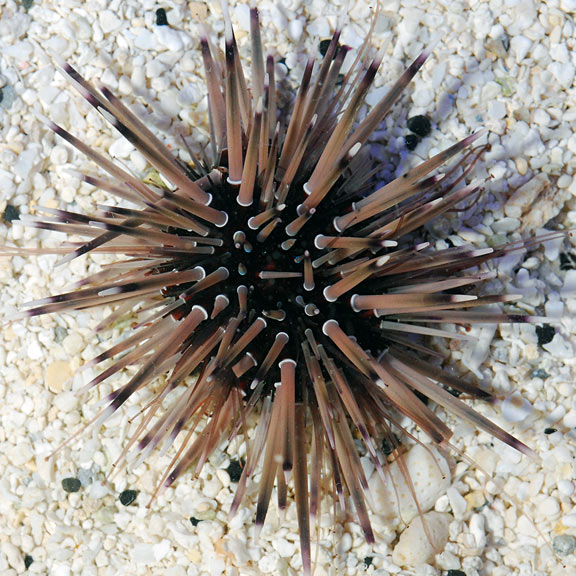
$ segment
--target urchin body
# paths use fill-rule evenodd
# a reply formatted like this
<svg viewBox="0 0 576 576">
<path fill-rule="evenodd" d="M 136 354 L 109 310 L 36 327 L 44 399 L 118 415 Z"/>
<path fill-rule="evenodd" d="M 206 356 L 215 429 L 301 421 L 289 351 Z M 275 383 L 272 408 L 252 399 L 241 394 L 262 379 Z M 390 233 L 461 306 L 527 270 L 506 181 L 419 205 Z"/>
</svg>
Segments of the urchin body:
<svg viewBox="0 0 576 576">
<path fill-rule="evenodd" d="M 22 317 L 107 304 L 119 307 L 112 319 L 139 311 L 134 333 L 92 361 L 92 365 L 113 361 L 86 388 L 95 386 L 131 365 L 138 367 L 135 376 L 108 396 L 108 405 L 94 421 L 106 418 L 157 377 L 168 375 L 130 443 L 145 455 L 157 446 L 184 437 L 163 485 L 169 485 L 188 468 L 197 472 L 216 447 L 245 429 L 247 416 L 258 407 L 259 422 L 232 508 L 236 510 L 257 467 L 262 466 L 256 517 L 263 524 L 275 483 L 281 509 L 287 505 L 288 485 L 293 482 L 305 571 L 309 573 L 311 520 L 319 513 L 321 487 L 330 481 L 339 504 L 355 511 L 368 541 L 374 541 L 366 503 L 367 483 L 354 440 L 359 436 L 384 482 L 388 460 L 379 447 L 383 437 L 399 448 L 392 431 L 403 429 L 399 413 L 413 419 L 439 447 L 448 447 L 452 432 L 422 399 L 428 398 L 529 454 L 529 449 L 455 398 L 444 385 L 470 396 L 490 400 L 490 394 L 435 367 L 424 338 L 435 335 L 455 340 L 468 338 L 461 330 L 448 331 L 438 324 L 533 321 L 532 317 L 482 310 L 481 306 L 515 299 L 505 295 L 475 297 L 469 290 L 492 275 L 477 269 L 486 262 L 521 246 L 516 244 L 499 249 L 451 248 L 438 251 L 425 242 L 414 244 L 410 234 L 434 218 L 471 200 L 482 185 L 465 183 L 482 149 L 470 150 L 478 135 L 473 135 L 384 186 L 373 186 L 373 165 L 363 149 L 367 141 L 427 58 L 422 53 L 366 118 L 358 120 L 357 113 L 375 77 L 383 55 L 362 51 L 350 72 L 340 76 L 348 48 L 339 44 L 337 31 L 318 70 L 310 60 L 287 122 L 277 122 L 273 59 L 263 57 L 256 10 L 252 11 L 252 84 L 247 88 L 231 25 L 227 17 L 225 60 L 215 58 L 207 34 L 201 37 L 210 106 L 212 145 L 210 160 L 189 167 L 178 160 L 107 88 L 94 89 L 68 64 L 62 68 L 85 98 L 145 156 L 163 178 L 145 183 L 55 124 L 50 128 L 99 164 L 108 177 L 85 176 L 86 181 L 131 203 L 133 208 L 104 207 L 94 216 L 53 209 L 28 223 L 33 226 L 83 235 L 89 240 L 70 249 L 65 261 L 93 251 L 122 255 L 120 260 L 67 293 L 35 302 Z M 160 407 L 173 390 L 184 385 L 187 389 L 165 412 Z M 435 172 L 449 161 L 453 162 L 441 175 Z"/>
</svg>

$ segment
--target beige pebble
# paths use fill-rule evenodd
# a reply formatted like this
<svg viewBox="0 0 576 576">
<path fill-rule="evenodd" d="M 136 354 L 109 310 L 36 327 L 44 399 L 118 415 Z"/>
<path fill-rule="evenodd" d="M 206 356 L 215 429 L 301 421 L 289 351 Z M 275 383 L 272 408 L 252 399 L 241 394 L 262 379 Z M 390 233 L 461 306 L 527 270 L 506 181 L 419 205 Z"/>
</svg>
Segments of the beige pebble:
<svg viewBox="0 0 576 576">
<path fill-rule="evenodd" d="M 208 9 L 206 3 L 200 2 L 190 2 L 188 5 L 191 14 L 193 18 L 197 19 L 202 20 L 206 18 L 208 13 Z"/>
<path fill-rule="evenodd" d="M 63 383 L 73 375 L 68 362 L 62 361 L 56 361 L 47 366 L 45 373 L 45 383 L 49 390 L 54 393 L 58 393 L 62 392 Z"/>
<path fill-rule="evenodd" d="M 467 494 L 464 497 L 467 503 L 468 510 L 477 509 L 482 507 L 486 503 L 486 498 L 483 492 L 479 491 L 475 491 Z"/>
<path fill-rule="evenodd" d="M 528 169 L 528 163 L 525 158 L 521 157 L 520 157 L 515 160 L 516 168 L 518 172 L 520 175 L 524 175 L 527 173 Z"/>
</svg>

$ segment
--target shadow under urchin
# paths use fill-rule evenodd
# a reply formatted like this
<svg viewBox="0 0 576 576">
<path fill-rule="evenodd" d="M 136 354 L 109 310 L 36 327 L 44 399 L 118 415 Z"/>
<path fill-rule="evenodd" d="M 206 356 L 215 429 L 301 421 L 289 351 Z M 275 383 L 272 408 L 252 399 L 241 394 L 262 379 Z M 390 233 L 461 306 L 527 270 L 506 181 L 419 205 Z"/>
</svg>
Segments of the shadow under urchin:
<svg viewBox="0 0 576 576">
<path fill-rule="evenodd" d="M 368 542 L 374 541 L 367 505 L 368 485 L 355 441 L 360 438 L 382 481 L 386 481 L 389 459 L 380 448 L 385 438 L 398 458 L 400 445 L 392 433 L 402 431 L 402 417 L 409 417 L 438 447 L 449 448 L 452 432 L 427 404 L 428 399 L 528 455 L 532 450 L 470 408 L 461 398 L 494 400 L 488 392 L 437 367 L 428 337 L 468 340 L 464 326 L 476 323 L 533 322 L 543 319 L 483 306 L 516 301 L 517 297 L 499 294 L 476 296 L 470 292 L 494 275 L 481 269 L 485 263 L 528 244 L 520 242 L 496 248 L 456 247 L 437 249 L 428 242 L 414 244 L 410 233 L 446 212 L 468 205 L 482 188 L 482 182 L 467 182 L 483 148 L 472 146 L 480 134 L 474 134 L 384 185 L 373 186 L 375 168 L 365 145 L 429 55 L 424 51 L 364 118 L 356 117 L 384 56 L 366 42 L 347 72 L 341 73 L 349 48 L 340 44 L 337 29 L 319 66 L 309 59 L 291 111 L 285 120 L 277 112 L 273 56 L 263 57 L 257 9 L 251 9 L 251 83 L 246 82 L 229 16 L 225 13 L 225 56 L 221 58 L 202 25 L 201 38 L 209 104 L 211 139 L 210 160 L 199 159 L 190 167 L 174 156 L 152 132 L 105 87 L 94 88 L 66 63 L 61 68 L 83 97 L 141 152 L 159 176 L 143 181 L 52 122 L 49 127 L 100 166 L 107 176 L 84 176 L 85 181 L 119 198 L 126 207 L 102 206 L 90 216 L 48 207 L 24 224 L 84 237 L 87 241 L 63 244 L 64 262 L 91 252 L 119 255 L 117 261 L 79 283 L 71 291 L 31 303 L 12 319 L 104 305 L 117 307 L 100 329 L 137 313 L 138 320 L 130 334 L 88 364 L 108 366 L 86 386 L 88 390 L 132 365 L 138 368 L 134 376 L 107 397 L 108 404 L 92 422 L 102 422 L 141 389 L 163 375 L 167 378 L 143 413 L 128 447 L 143 456 L 181 436 L 176 455 L 161 484 L 168 487 L 188 469 L 197 474 L 212 452 L 239 433 L 247 439 L 247 418 L 256 408 L 260 415 L 231 509 L 236 512 L 256 471 L 260 471 L 256 524 L 263 525 L 275 485 L 280 510 L 288 505 L 290 484 L 297 511 L 304 573 L 311 572 L 310 540 L 323 489 L 332 490 L 336 505 L 356 516 Z M 160 408 L 176 388 L 185 390 L 166 410 Z"/>
</svg>

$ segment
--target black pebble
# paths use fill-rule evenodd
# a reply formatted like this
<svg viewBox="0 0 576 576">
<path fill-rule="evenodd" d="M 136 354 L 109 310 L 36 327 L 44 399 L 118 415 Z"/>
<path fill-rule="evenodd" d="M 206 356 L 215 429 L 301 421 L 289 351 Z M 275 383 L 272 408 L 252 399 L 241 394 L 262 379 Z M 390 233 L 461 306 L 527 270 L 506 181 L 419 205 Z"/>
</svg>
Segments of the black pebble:
<svg viewBox="0 0 576 576">
<path fill-rule="evenodd" d="M 244 466 L 244 461 L 239 461 L 235 460 L 237 461 L 232 461 L 226 470 L 230 477 L 231 482 L 239 482 L 241 477 Z"/>
<path fill-rule="evenodd" d="M 18 208 L 9 204 L 5 208 L 4 214 L 3 212 L 2 219 L 6 222 L 12 222 L 15 220 L 19 220 L 20 216 L 20 212 Z"/>
<path fill-rule="evenodd" d="M 408 134 L 405 138 L 405 144 L 407 149 L 411 151 L 415 149 L 417 146 L 419 142 L 419 138 L 414 134 Z"/>
<path fill-rule="evenodd" d="M 557 432 L 557 429 L 553 428 L 547 428 L 544 430 L 544 434 L 549 435 L 554 433 Z"/>
<path fill-rule="evenodd" d="M 62 487 L 66 492 L 70 493 L 74 493 L 79 491 L 81 487 L 81 482 L 78 478 L 72 477 L 64 478 L 61 483 Z"/>
<path fill-rule="evenodd" d="M 120 503 L 125 506 L 129 506 L 130 505 L 136 500 L 138 493 L 137 491 L 133 490 L 124 490 L 124 491 L 120 493 L 119 498 Z"/>
<path fill-rule="evenodd" d="M 417 135 L 421 137 L 425 137 L 430 133 L 431 129 L 431 124 L 429 119 L 425 116 L 421 115 L 417 115 L 412 117 L 407 120 L 407 126 L 410 131 Z"/>
<path fill-rule="evenodd" d="M 363 563 L 366 568 L 367 568 L 372 565 L 373 561 L 373 557 L 368 556 L 363 559 Z"/>
<path fill-rule="evenodd" d="M 542 326 L 536 326 L 536 332 L 538 339 L 538 345 L 541 346 L 550 342 L 553 340 L 555 333 L 555 328 L 550 325 L 544 325 Z"/>
<path fill-rule="evenodd" d="M 331 41 L 330 39 L 323 39 L 325 40 L 321 40 L 319 46 L 319 50 L 322 56 L 325 56 L 326 54 Z"/>
<path fill-rule="evenodd" d="M 29 555 L 25 555 L 24 560 L 25 569 L 28 569 L 30 566 L 34 561 L 33 557 Z"/>
<path fill-rule="evenodd" d="M 446 572 L 446 576 L 467 576 L 465 572 L 461 570 L 457 570 L 451 569 Z"/>
<path fill-rule="evenodd" d="M 169 24 L 167 18 L 166 12 L 164 8 L 160 8 L 156 10 L 156 25 L 159 26 L 168 26 Z"/>
<path fill-rule="evenodd" d="M 190 519 L 189 519 L 191 523 L 194 527 L 198 525 L 201 520 L 198 519 L 194 517 L 190 517 Z"/>
<path fill-rule="evenodd" d="M 396 448 L 399 444 L 398 438 L 394 434 L 393 438 L 389 437 L 385 437 L 382 441 L 381 448 L 382 452 L 387 456 L 393 453 Z"/>
<path fill-rule="evenodd" d="M 566 270 L 575 269 L 576 262 L 576 258 L 573 254 L 569 253 L 560 253 L 559 257 L 560 259 L 560 270 Z"/>
</svg>

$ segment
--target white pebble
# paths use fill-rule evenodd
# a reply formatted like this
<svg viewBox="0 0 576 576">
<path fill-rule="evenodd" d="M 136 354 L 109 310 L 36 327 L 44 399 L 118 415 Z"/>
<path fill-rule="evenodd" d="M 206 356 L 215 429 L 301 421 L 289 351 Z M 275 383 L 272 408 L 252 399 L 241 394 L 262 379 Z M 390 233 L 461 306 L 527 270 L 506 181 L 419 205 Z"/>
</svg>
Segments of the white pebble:
<svg viewBox="0 0 576 576">
<path fill-rule="evenodd" d="M 131 153 L 134 149 L 134 147 L 129 141 L 124 138 L 119 138 L 113 142 L 109 148 L 108 151 L 111 156 L 115 158 L 120 158 L 125 159 L 129 157 Z"/>
<path fill-rule="evenodd" d="M 499 120 L 505 117 L 507 113 L 506 103 L 497 100 L 493 100 L 488 103 L 488 118 L 491 120 Z"/>
<path fill-rule="evenodd" d="M 33 146 L 19 154 L 14 166 L 14 173 L 22 179 L 26 179 L 35 165 L 39 162 L 40 158 L 42 157 L 37 146 Z"/>
<path fill-rule="evenodd" d="M 471 335 L 477 338 L 476 342 L 471 343 L 465 346 L 462 361 L 465 366 L 475 374 L 480 374 L 479 369 L 488 356 L 491 344 L 496 332 L 496 325 L 481 325 L 474 326 L 470 332 Z"/>
<path fill-rule="evenodd" d="M 545 110 L 541 109 L 537 109 L 534 113 L 533 115 L 533 119 L 535 123 L 541 126 L 545 127 L 549 125 L 551 120 L 550 116 Z"/>
<path fill-rule="evenodd" d="M 61 145 L 57 145 L 51 150 L 50 157 L 50 161 L 56 166 L 65 164 L 68 160 L 68 148 Z"/>
<path fill-rule="evenodd" d="M 561 87 L 565 88 L 569 88 L 571 85 L 575 75 L 575 67 L 570 63 L 565 64 L 558 62 L 553 62 L 548 69 L 553 75 L 556 79 Z"/>
<path fill-rule="evenodd" d="M 576 514 L 569 514 L 565 516 L 564 516 L 561 521 L 564 526 L 568 528 L 576 528 Z"/>
<path fill-rule="evenodd" d="M 186 576 L 186 571 L 184 567 L 182 566 L 172 566 L 174 567 L 167 568 L 165 574 L 167 576 Z"/>
<path fill-rule="evenodd" d="M 558 188 L 562 189 L 569 188 L 571 185 L 573 181 L 573 177 L 571 175 L 567 174 L 563 174 L 558 178 L 557 183 Z"/>
<path fill-rule="evenodd" d="M 442 551 L 448 540 L 448 534 L 449 516 L 447 515 L 433 511 L 416 518 L 401 535 L 398 543 L 394 549 L 392 556 L 393 561 L 400 566 L 409 567 L 424 563 L 428 563 L 434 558 L 436 551 Z M 423 519 L 426 524 L 426 529 L 424 528 Z"/>
<path fill-rule="evenodd" d="M 89 494 L 90 498 L 95 499 L 99 499 L 105 496 L 110 492 L 108 487 L 105 482 L 98 481 L 91 483 L 89 490 Z"/>
<path fill-rule="evenodd" d="M 27 355 L 30 360 L 38 360 L 42 358 L 44 354 L 42 349 L 38 341 L 34 340 L 29 343 L 26 351 Z"/>
<path fill-rule="evenodd" d="M 532 45 L 531 40 L 526 37 L 522 35 L 515 35 L 510 41 L 510 48 L 514 53 L 516 57 L 516 62 L 520 63 L 524 60 L 528 53 Z"/>
<path fill-rule="evenodd" d="M 307 23 L 307 31 L 309 36 L 317 36 L 322 39 L 326 39 L 331 37 L 331 29 L 330 24 L 327 19 L 323 18 L 319 18 Z M 278 26 L 276 22 L 274 23 Z"/>
<path fill-rule="evenodd" d="M 149 564 L 155 562 L 155 558 L 152 546 L 146 543 L 137 543 L 132 547 L 131 552 L 131 556 L 134 563 Z"/>
<path fill-rule="evenodd" d="M 157 42 L 154 33 L 146 29 L 140 29 L 134 40 L 134 45 L 137 49 L 146 50 L 152 50 L 157 49 Z"/>
<path fill-rule="evenodd" d="M 563 317 L 564 313 L 564 303 L 560 300 L 548 300 L 545 304 L 545 313 L 548 318 L 555 318 L 559 319 Z"/>
<path fill-rule="evenodd" d="M 178 30 L 175 30 L 167 26 L 155 27 L 156 36 L 159 44 L 163 46 L 172 52 L 178 52 L 182 51 L 184 47 L 184 43 L 182 35 Z"/>
<path fill-rule="evenodd" d="M 105 35 L 116 30 L 121 27 L 122 21 L 117 17 L 115 13 L 110 10 L 104 10 L 100 12 L 98 17 L 100 26 Z"/>
<path fill-rule="evenodd" d="M 237 25 L 234 27 L 240 30 L 249 31 L 250 29 L 251 16 L 250 15 L 250 6 L 247 4 L 240 4 L 234 8 L 234 13 L 236 17 L 237 21 Z"/>
<path fill-rule="evenodd" d="M 153 546 L 154 557 L 156 562 L 160 562 L 162 560 L 167 556 L 171 549 L 171 545 L 169 540 L 165 539 L 158 543 Z"/>
<path fill-rule="evenodd" d="M 296 549 L 294 543 L 289 542 L 283 538 L 278 538 L 275 544 L 275 547 L 280 557 L 285 558 L 291 558 L 294 554 Z"/>
<path fill-rule="evenodd" d="M 6 556 L 9 565 L 13 568 L 19 573 L 23 573 L 25 569 L 23 558 L 21 553 L 16 546 L 9 542 L 2 542 L 2 551 Z"/>
<path fill-rule="evenodd" d="M 508 233 L 513 232 L 519 229 L 521 223 L 520 219 L 516 218 L 509 217 L 505 217 L 496 221 L 492 224 L 492 228 L 494 232 L 499 233 Z"/>
<path fill-rule="evenodd" d="M 416 106 L 423 108 L 428 108 L 434 101 L 435 95 L 431 89 L 423 88 L 418 88 L 413 91 L 412 100 Z"/>
<path fill-rule="evenodd" d="M 573 297 L 576 293 L 576 270 L 567 270 L 565 274 L 564 282 L 563 286 L 561 290 L 561 296 L 565 298 L 568 297 Z"/>
<path fill-rule="evenodd" d="M 54 400 L 54 404 L 59 411 L 66 413 L 70 412 L 77 409 L 78 403 L 78 396 L 74 392 L 69 391 L 63 392 L 57 395 Z"/>
<path fill-rule="evenodd" d="M 422 511 L 430 510 L 434 505 L 437 499 L 447 490 L 451 482 L 451 476 L 447 461 L 435 448 L 425 448 L 420 445 L 415 445 L 404 457 L 404 463 L 408 470 L 413 484 L 413 488 Z M 397 462 L 389 464 L 389 472 L 386 476 L 386 485 L 383 484 L 378 473 L 374 472 L 370 478 L 370 489 L 375 501 L 375 509 L 386 518 L 399 513 L 403 520 L 408 522 L 417 515 L 418 511 L 413 496 Z M 399 510 L 390 503 L 397 503 Z"/>
<path fill-rule="evenodd" d="M 576 410 L 572 409 L 565 415 L 562 421 L 562 423 L 565 427 L 570 428 L 576 428 Z"/>
<path fill-rule="evenodd" d="M 481 550 L 485 548 L 487 542 L 485 526 L 485 517 L 481 514 L 473 514 L 470 520 L 469 527 L 471 535 L 473 536 L 476 544 L 476 549 Z"/>
<path fill-rule="evenodd" d="M 201 98 L 200 92 L 195 84 L 186 84 L 178 93 L 178 103 L 182 106 L 189 106 L 196 105 Z"/>
<path fill-rule="evenodd" d="M 568 359 L 573 358 L 574 354 L 574 349 L 572 343 L 561 335 L 557 333 L 554 337 L 552 341 L 541 346 L 556 358 L 561 358 Z"/>
<path fill-rule="evenodd" d="M 560 511 L 560 506 L 556 498 L 548 497 L 538 504 L 538 512 L 541 517 L 549 518 L 549 517 L 557 515 Z"/>
<path fill-rule="evenodd" d="M 236 557 L 238 564 L 243 565 L 248 563 L 251 558 L 246 546 L 246 543 L 242 541 L 237 538 L 229 537 L 227 546 L 230 552 Z"/>
<path fill-rule="evenodd" d="M 297 42 L 301 39 L 303 33 L 304 27 L 302 20 L 298 19 L 294 19 L 296 20 L 291 20 L 288 26 L 288 32 L 290 37 L 292 41 Z"/>
<path fill-rule="evenodd" d="M 85 346 L 84 340 L 82 338 L 78 333 L 73 332 L 65 337 L 62 343 L 65 350 L 69 356 L 74 356 L 82 352 Z"/>
<path fill-rule="evenodd" d="M 562 495 L 567 496 L 571 496 L 574 492 L 575 488 L 574 486 L 574 482 L 570 480 L 563 479 L 563 480 L 558 481 L 557 486 L 558 490 Z"/>
<path fill-rule="evenodd" d="M 502 414 L 505 420 L 509 422 L 520 422 L 526 419 L 533 411 L 533 407 L 527 399 L 523 398 L 520 392 L 514 392 L 503 401 L 502 406 Z"/>
<path fill-rule="evenodd" d="M 447 490 L 446 494 L 449 500 L 452 511 L 455 518 L 459 519 L 463 518 L 465 511 L 466 513 L 467 503 L 465 499 L 459 491 L 455 487 L 451 487 Z"/>
</svg>

